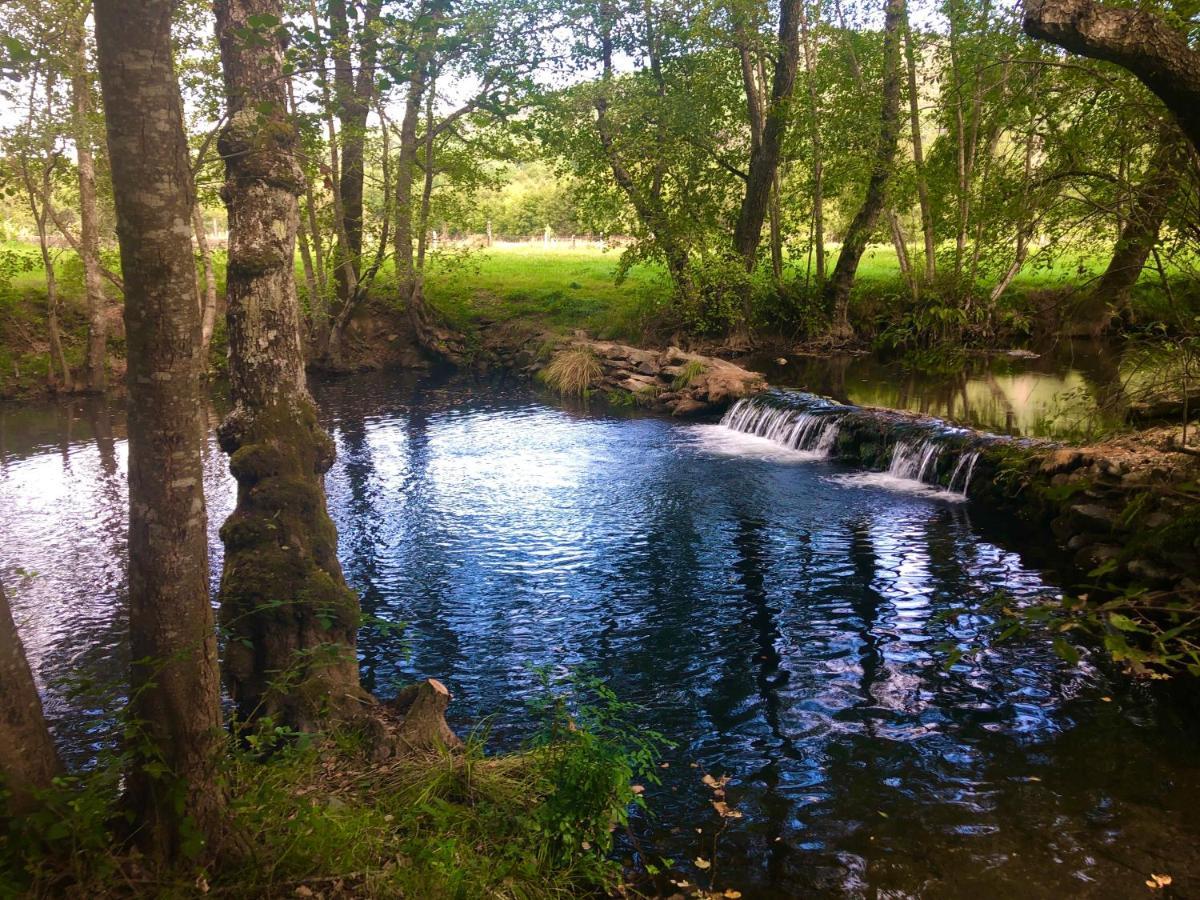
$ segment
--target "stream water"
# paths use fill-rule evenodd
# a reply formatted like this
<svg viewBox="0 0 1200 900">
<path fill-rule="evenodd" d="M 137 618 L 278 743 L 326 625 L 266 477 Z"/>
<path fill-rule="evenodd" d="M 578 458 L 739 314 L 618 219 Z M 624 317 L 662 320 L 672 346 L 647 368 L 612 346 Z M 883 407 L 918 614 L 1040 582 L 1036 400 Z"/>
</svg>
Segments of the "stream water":
<svg viewBox="0 0 1200 900">
<path fill-rule="evenodd" d="M 968 354 L 926 361 L 924 368 L 915 361 L 880 354 L 788 357 L 782 365 L 774 355 L 756 355 L 745 362 L 748 368 L 765 373 L 773 386 L 809 391 L 847 403 L 912 411 L 1003 434 L 1056 439 L 1089 439 L 1123 428 L 1130 403 L 1154 394 L 1169 377 L 1170 361 L 1162 351 L 1143 347 L 1079 340 L 1061 340 L 1032 352 Z"/>
<path fill-rule="evenodd" d="M 905 481 L 924 464 L 915 449 L 882 487 L 822 457 L 819 430 L 808 449 L 722 425 L 564 407 L 525 388 L 376 375 L 316 385 L 316 393 L 340 454 L 327 482 L 346 572 L 368 612 L 409 623 L 404 638 L 363 632 L 361 650 L 364 684 L 383 696 L 413 677 L 440 676 L 453 691 L 453 723 L 461 732 L 490 715 L 493 748 L 516 747 L 531 728 L 524 704 L 536 684 L 529 665 L 595 666 L 622 698 L 641 704 L 639 721 L 677 743 L 647 798 L 657 818 L 639 823 L 645 846 L 671 859 L 689 880 L 756 897 L 1138 897 L 1151 873 L 1172 875 L 1174 896 L 1200 895 L 1200 737 L 1179 708 L 1113 675 L 1086 648 L 1080 665 L 1069 667 L 1041 640 L 995 646 L 946 670 L 938 644 L 973 640 L 979 621 L 938 615 L 1005 590 L 1018 602 L 1055 593 L 1052 564 L 969 504 Z M 100 402 L 0 408 L 0 570 L 58 739 L 77 763 L 89 758 L 99 737 L 87 723 L 106 712 L 75 697 L 59 679 L 80 672 L 119 685 L 126 661 L 123 563 L 126 447 L 122 414 Z M 220 565 L 219 524 L 232 508 L 233 486 L 215 443 L 206 456 L 214 582 Z M 744 814 L 722 830 L 700 777 L 729 775 L 728 802 Z"/>
</svg>

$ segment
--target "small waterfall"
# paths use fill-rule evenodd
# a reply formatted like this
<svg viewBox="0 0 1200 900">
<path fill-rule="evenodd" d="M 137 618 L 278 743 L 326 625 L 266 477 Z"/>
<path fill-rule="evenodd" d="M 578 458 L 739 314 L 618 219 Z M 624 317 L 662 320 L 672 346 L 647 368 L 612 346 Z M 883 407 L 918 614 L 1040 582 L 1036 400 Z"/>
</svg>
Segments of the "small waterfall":
<svg viewBox="0 0 1200 900">
<path fill-rule="evenodd" d="M 894 477 L 923 482 L 931 469 L 935 470 L 936 463 L 942 452 L 942 446 L 934 440 L 927 439 L 919 441 L 900 440 L 895 445 L 888 473 Z"/>
<path fill-rule="evenodd" d="M 955 493 L 955 487 L 958 482 L 960 474 L 964 473 L 960 489 L 956 492 L 962 496 L 966 497 L 975 466 L 980 456 L 980 451 L 964 451 L 959 457 L 947 486 L 948 492 Z"/>
<path fill-rule="evenodd" d="M 766 438 L 791 449 L 808 452 L 822 456 L 830 455 L 838 435 L 838 416 L 825 413 L 793 409 L 757 402 L 753 399 L 741 399 L 721 419 L 721 424 L 732 430 Z"/>
</svg>

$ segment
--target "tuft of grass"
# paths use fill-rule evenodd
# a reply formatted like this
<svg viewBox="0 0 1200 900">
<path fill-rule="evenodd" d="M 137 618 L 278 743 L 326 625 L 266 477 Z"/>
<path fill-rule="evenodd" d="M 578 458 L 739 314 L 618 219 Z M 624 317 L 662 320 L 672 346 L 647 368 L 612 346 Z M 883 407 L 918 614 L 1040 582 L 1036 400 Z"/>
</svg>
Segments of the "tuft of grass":
<svg viewBox="0 0 1200 900">
<path fill-rule="evenodd" d="M 585 396 L 593 380 L 599 376 L 602 370 L 599 360 L 591 349 L 583 347 L 577 347 L 559 352 L 539 374 L 542 381 L 548 386 L 565 396 Z"/>
<path fill-rule="evenodd" d="M 706 368 L 705 364 L 697 360 L 690 360 L 685 364 L 680 372 L 675 378 L 672 383 L 672 390 L 679 391 L 684 389 L 691 385 L 693 381 L 705 372 Z"/>
</svg>

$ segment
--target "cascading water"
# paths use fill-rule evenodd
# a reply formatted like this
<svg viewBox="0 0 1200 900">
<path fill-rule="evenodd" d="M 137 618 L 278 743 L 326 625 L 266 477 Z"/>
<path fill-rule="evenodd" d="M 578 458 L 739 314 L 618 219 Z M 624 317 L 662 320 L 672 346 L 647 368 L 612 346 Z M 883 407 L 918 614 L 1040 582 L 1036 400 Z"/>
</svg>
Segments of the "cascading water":
<svg viewBox="0 0 1200 900">
<path fill-rule="evenodd" d="M 966 497 L 981 451 L 961 443 L 961 432 L 932 422 L 921 433 L 896 440 L 887 471 L 834 476 L 839 480 L 849 479 L 858 483 L 867 482 L 898 490 L 918 490 L 950 499 Z M 809 395 L 797 394 L 742 399 L 732 406 L 720 423 L 728 429 L 765 438 L 784 447 L 820 457 L 833 456 L 846 408 Z M 953 468 L 944 488 L 939 477 L 939 464 L 944 456 L 953 461 Z"/>
<path fill-rule="evenodd" d="M 829 456 L 837 439 L 839 420 L 837 416 L 813 411 L 791 409 L 762 403 L 752 399 L 741 399 L 729 410 L 721 421 L 722 425 L 734 431 L 751 434 L 768 439 L 794 450 L 805 451 L 821 457 Z"/>
<path fill-rule="evenodd" d="M 918 441 L 899 440 L 895 445 L 888 473 L 895 477 L 921 482 L 926 481 L 926 476 L 932 470 L 936 473 L 936 463 L 942 452 L 942 446 L 932 439 Z"/>
<path fill-rule="evenodd" d="M 948 491 L 966 497 L 975 466 L 981 453 L 977 451 L 966 451 L 961 454 L 956 464 L 947 487 Z M 956 492 L 955 487 L 959 482 L 959 475 L 962 474 L 961 488 Z"/>
</svg>

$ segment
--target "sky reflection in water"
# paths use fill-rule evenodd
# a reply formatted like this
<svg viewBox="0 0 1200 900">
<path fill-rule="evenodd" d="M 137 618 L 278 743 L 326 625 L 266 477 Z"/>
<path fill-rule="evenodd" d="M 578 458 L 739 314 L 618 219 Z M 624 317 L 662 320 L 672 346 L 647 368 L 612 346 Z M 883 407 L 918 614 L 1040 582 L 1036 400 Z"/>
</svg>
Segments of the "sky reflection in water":
<svg viewBox="0 0 1200 900">
<path fill-rule="evenodd" d="M 382 695 L 415 676 L 443 677 L 455 695 L 454 723 L 465 730 L 489 715 L 494 746 L 514 747 L 529 730 L 523 706 L 535 682 L 530 665 L 595 665 L 623 697 L 644 705 L 640 720 L 676 740 L 662 786 L 648 792 L 658 822 L 643 824 L 654 850 L 680 860 L 710 856 L 717 819 L 698 780 L 702 770 L 732 776 L 728 799 L 746 814 L 720 837 L 717 882 L 753 896 L 1134 896 L 1150 871 L 1171 873 L 1181 893 L 1200 889 L 1192 847 L 1199 832 L 1196 738 L 1175 726 L 1170 710 L 1086 664 L 1069 670 L 1041 643 L 997 647 L 946 672 L 937 645 L 973 637 L 973 622 L 937 616 L 1002 588 L 1020 599 L 1053 592 L 1040 573 L 999 542 L 970 507 L 843 480 L 837 467 L 716 426 L 572 411 L 538 401 L 522 389 L 426 384 L 380 375 L 320 385 L 317 392 L 340 453 L 327 483 L 346 571 L 369 613 L 410 623 L 403 639 L 364 633 L 361 646 L 365 684 Z M 124 665 L 123 583 L 125 458 L 122 421 L 99 405 L 0 415 L 0 565 L 60 737 L 86 756 L 81 709 L 52 682 L 76 668 L 118 679 Z M 221 554 L 215 531 L 233 504 L 232 485 L 215 444 L 206 455 L 214 579 Z"/>
</svg>

